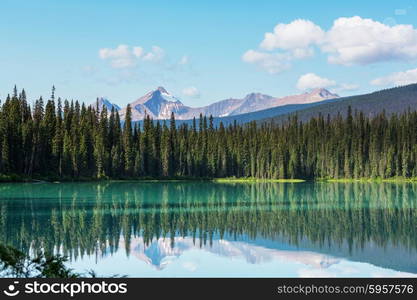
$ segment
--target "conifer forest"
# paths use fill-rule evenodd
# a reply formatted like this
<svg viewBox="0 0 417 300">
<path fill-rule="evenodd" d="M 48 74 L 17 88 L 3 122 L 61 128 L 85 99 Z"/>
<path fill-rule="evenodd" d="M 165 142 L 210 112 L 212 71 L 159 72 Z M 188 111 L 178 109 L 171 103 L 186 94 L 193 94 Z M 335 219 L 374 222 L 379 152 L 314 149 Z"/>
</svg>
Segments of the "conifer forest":
<svg viewBox="0 0 417 300">
<path fill-rule="evenodd" d="M 212 116 L 201 116 L 189 124 L 176 125 L 174 113 L 169 121 L 153 120 L 148 116 L 140 124 L 131 120 L 131 113 L 129 105 L 124 120 L 121 120 L 117 111 L 73 101 L 56 99 L 54 88 L 49 100 L 45 101 L 40 98 L 30 105 L 24 90 L 20 92 L 16 89 L 0 105 L 0 175 L 25 178 L 42 178 L 75 180 L 79 179 L 182 178 L 222 178 L 226 177 L 271 179 L 368 178 L 417 177 L 417 112 L 411 110 L 400 115 L 382 113 L 372 116 L 350 109 L 345 115 L 339 114 L 333 117 L 321 115 L 304 122 L 299 121 L 295 113 L 286 122 L 279 124 L 263 122 L 214 126 Z"/>
</svg>

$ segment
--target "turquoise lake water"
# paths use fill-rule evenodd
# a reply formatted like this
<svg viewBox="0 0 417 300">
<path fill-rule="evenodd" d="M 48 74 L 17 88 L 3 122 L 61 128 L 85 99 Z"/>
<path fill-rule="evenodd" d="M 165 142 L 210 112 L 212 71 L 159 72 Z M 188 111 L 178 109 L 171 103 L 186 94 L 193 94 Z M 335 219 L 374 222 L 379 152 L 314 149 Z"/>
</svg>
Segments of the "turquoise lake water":
<svg viewBox="0 0 417 300">
<path fill-rule="evenodd" d="M 30 253 L 39 249 L 61 253 L 69 257 L 68 265 L 80 272 L 92 269 L 102 276 L 118 274 L 134 277 L 353 277 L 363 276 L 370 277 L 417 276 L 417 184 L 405 183 L 230 183 L 195 182 L 94 182 L 90 183 L 24 183 L 0 184 L 0 241 Z"/>
</svg>

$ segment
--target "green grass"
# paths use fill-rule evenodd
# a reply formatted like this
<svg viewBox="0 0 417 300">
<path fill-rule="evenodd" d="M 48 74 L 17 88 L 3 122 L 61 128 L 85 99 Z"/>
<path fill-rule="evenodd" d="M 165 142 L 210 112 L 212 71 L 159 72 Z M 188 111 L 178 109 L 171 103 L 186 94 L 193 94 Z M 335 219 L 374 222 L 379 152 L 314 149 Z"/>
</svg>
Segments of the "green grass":
<svg viewBox="0 0 417 300">
<path fill-rule="evenodd" d="M 409 182 L 417 182 L 417 177 L 412 177 L 408 178 L 402 177 L 398 177 L 382 178 L 378 177 L 376 178 L 344 178 L 334 179 L 328 178 L 322 179 L 318 179 L 315 181 L 326 182 L 338 182 L 342 183 L 359 182 L 390 182 L 394 183 Z"/>
</svg>

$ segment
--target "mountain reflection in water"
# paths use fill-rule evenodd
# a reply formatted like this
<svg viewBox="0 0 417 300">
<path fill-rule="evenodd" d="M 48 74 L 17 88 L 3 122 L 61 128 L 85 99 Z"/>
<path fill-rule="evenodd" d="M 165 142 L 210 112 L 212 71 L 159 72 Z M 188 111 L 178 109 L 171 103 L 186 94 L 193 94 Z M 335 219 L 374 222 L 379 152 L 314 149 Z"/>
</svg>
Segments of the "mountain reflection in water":
<svg viewBox="0 0 417 300">
<path fill-rule="evenodd" d="M 378 267 L 402 272 L 417 273 L 417 185 L 409 183 L 400 184 L 384 183 L 253 183 L 169 182 L 154 183 L 120 182 L 94 183 L 28 184 L 0 184 L 0 238 L 2 243 L 10 244 L 27 252 L 42 248 L 51 251 L 58 251 L 70 257 L 73 264 L 81 267 L 93 258 L 98 265 L 114 256 L 124 255 L 130 262 L 138 259 L 160 273 L 188 254 L 198 250 L 203 261 L 208 254 L 224 258 L 213 276 L 222 276 L 222 269 L 228 268 L 228 262 L 239 260 L 240 264 L 263 265 L 288 262 L 317 269 L 330 268 L 348 261 L 362 262 Z M 114 273 L 124 274 L 117 264 L 113 264 Z M 136 276 L 147 276 L 143 270 L 137 270 Z"/>
</svg>

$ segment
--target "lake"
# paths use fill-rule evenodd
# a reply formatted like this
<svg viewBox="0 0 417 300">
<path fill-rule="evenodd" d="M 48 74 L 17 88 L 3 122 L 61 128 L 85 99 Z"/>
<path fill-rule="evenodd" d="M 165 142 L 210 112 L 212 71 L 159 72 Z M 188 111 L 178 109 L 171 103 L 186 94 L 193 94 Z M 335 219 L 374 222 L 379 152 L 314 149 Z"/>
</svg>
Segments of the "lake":
<svg viewBox="0 0 417 300">
<path fill-rule="evenodd" d="M 230 183 L 195 182 L 92 182 L 86 183 L 22 183 L 0 184 L 0 242 L 12 245 L 28 253 L 41 249 L 62 253 L 70 258 L 69 265 L 80 273 L 92 269 L 102 276 L 119 274 L 135 277 L 370 277 L 417 276 L 417 184 L 405 183 Z"/>
</svg>

